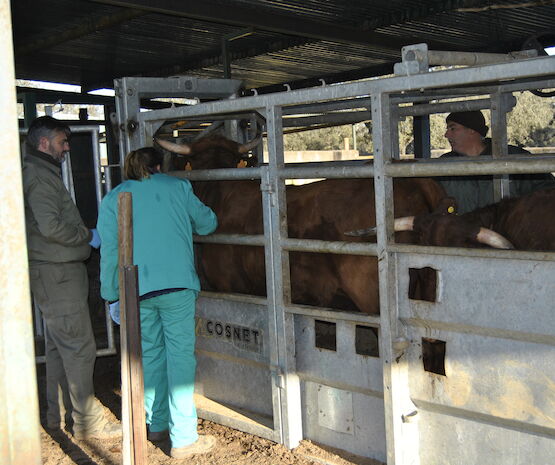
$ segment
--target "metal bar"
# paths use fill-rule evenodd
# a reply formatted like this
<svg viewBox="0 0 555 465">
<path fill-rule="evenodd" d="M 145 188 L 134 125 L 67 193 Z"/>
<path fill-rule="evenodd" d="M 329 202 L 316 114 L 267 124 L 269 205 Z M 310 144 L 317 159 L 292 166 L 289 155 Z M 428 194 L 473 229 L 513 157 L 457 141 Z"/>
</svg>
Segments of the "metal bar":
<svg viewBox="0 0 555 465">
<path fill-rule="evenodd" d="M 377 247 L 375 243 L 361 242 L 352 242 L 330 241 L 303 239 L 297 239 L 287 238 L 282 240 L 283 249 L 290 251 L 321 253 L 342 254 L 372 256 L 377 256 Z"/>
<path fill-rule="evenodd" d="M 302 116 L 292 117 L 284 119 L 283 127 L 302 127 L 314 125 L 328 124 L 335 125 L 343 125 L 357 123 L 371 120 L 371 113 L 367 110 L 363 110 L 359 111 L 348 111 L 308 116 Z M 311 129 L 309 126 L 307 130 Z"/>
<path fill-rule="evenodd" d="M 291 302 L 290 270 L 288 253 L 282 249 L 282 242 L 287 236 L 287 213 L 285 185 L 279 177 L 278 170 L 284 166 L 282 114 L 280 107 L 267 107 L 266 111 L 267 121 L 269 164 L 265 171 L 261 184 L 263 199 L 264 229 L 267 239 L 265 250 L 267 296 L 272 321 L 271 326 L 275 325 L 275 342 L 277 346 L 277 360 L 271 360 L 271 364 L 280 367 L 282 373 L 275 373 L 273 391 L 278 391 L 279 395 L 275 400 L 274 421 L 280 430 L 282 443 L 289 448 L 296 447 L 303 437 L 302 432 L 301 403 L 300 381 L 296 373 L 294 317 L 284 311 L 284 305 Z"/>
<path fill-rule="evenodd" d="M 371 99 L 367 97 L 361 98 L 354 98 L 343 100 L 337 100 L 317 102 L 309 104 L 295 105 L 291 105 L 283 108 L 283 115 L 292 115 L 318 113 L 358 108 L 366 109 L 370 110 Z M 284 123 L 288 120 L 285 118 Z"/>
<path fill-rule="evenodd" d="M 406 339 L 404 328 L 399 319 L 399 311 L 396 286 L 397 264 L 396 256 L 388 248 L 389 243 L 393 242 L 394 237 L 393 220 L 393 180 L 386 175 L 387 162 L 391 163 L 394 150 L 392 132 L 394 117 L 391 113 L 391 105 L 388 95 L 383 92 L 372 95 L 373 131 L 375 166 L 375 193 L 376 223 L 378 227 L 377 243 L 381 324 L 380 329 L 380 351 L 383 367 L 385 422 L 388 465 L 404 465 L 409 462 L 404 459 L 409 455 L 413 458 L 412 464 L 419 465 L 419 454 L 418 429 L 413 426 L 406 427 L 401 420 L 403 414 L 415 409 L 410 398 L 408 378 L 408 363 L 394 349 L 396 340 Z"/>
<path fill-rule="evenodd" d="M 280 179 L 309 179 L 326 178 L 330 179 L 339 178 L 368 178 L 373 177 L 374 170 L 372 165 L 359 165 L 355 166 L 351 165 L 334 166 L 312 163 L 313 167 L 285 167 L 277 169 Z M 227 169 L 202 170 L 194 171 L 173 171 L 166 173 L 172 176 L 188 179 L 192 181 L 235 180 L 244 180 L 260 178 L 261 168 L 244 168 L 240 169 L 232 168 Z"/>
<path fill-rule="evenodd" d="M 513 62 L 518 58 L 529 58 L 537 55 L 537 51 L 535 54 L 529 53 L 525 53 L 531 51 L 522 51 L 505 54 L 495 53 L 464 52 L 452 51 L 442 51 L 428 50 L 428 63 L 431 65 L 444 65 L 449 66 L 454 65 L 473 66 L 506 62 Z"/>
<path fill-rule="evenodd" d="M 149 111 L 138 115 L 138 119 L 142 121 L 166 120 L 176 118 L 262 109 L 267 106 L 312 103 L 316 101 L 352 98 L 362 95 L 369 95 L 379 91 L 388 92 L 396 92 L 409 91 L 413 89 L 426 89 L 442 87 L 468 85 L 468 81 L 478 84 L 506 79 L 515 80 L 526 78 L 531 75 L 548 77 L 555 74 L 555 57 L 542 57 L 519 62 L 507 63 L 477 67 L 443 71 L 407 76 L 399 76 L 388 78 L 344 84 L 340 86 L 331 86 L 247 97 L 239 99 L 204 103 L 193 106 Z"/>
<path fill-rule="evenodd" d="M 343 254 L 369 256 L 377 256 L 376 244 L 367 242 L 355 242 L 329 241 L 305 239 L 283 238 L 282 245 L 284 250 L 300 252 Z M 195 236 L 195 242 L 200 243 L 204 243 L 251 246 L 265 246 L 265 239 L 263 235 L 223 234 L 214 234 L 209 236 Z"/>
<path fill-rule="evenodd" d="M 508 153 L 507 124 L 506 114 L 510 109 L 506 99 L 507 95 L 499 91 L 491 95 L 491 123 L 492 145 L 492 155 L 494 159 L 505 158 Z M 493 181 L 493 196 L 494 202 L 499 202 L 501 199 L 509 197 L 509 175 L 495 175 Z"/>
<path fill-rule="evenodd" d="M 99 134 L 98 129 L 93 131 L 92 132 L 93 158 L 94 171 L 95 185 L 95 189 L 97 204 L 97 209 L 100 209 L 100 204 L 102 200 L 103 195 L 102 190 L 102 182 L 101 165 L 99 145 Z"/>
<path fill-rule="evenodd" d="M 399 116 L 416 116 L 427 115 L 437 113 L 455 112 L 462 111 L 489 109 L 491 102 L 489 98 L 481 99 L 459 101 L 424 104 L 420 104 L 411 106 L 399 107 Z M 513 98 L 513 107 L 516 103 L 516 99 Z"/>
<path fill-rule="evenodd" d="M 345 321 L 364 324 L 369 326 L 380 327 L 380 316 L 361 313 L 344 312 L 336 309 L 330 309 L 319 307 L 315 307 L 303 305 L 296 305 L 292 304 L 285 307 L 286 312 L 293 314 L 308 316 L 317 319 L 321 319 L 333 321 Z"/>
<path fill-rule="evenodd" d="M 0 462 L 4 465 L 38 465 L 42 464 L 39 428 L 39 413 L 33 339 L 32 312 L 29 288 L 29 276 L 25 227 L 23 194 L 17 123 L 17 104 L 14 86 L 15 78 L 14 74 L 12 32 L 10 16 L 10 1 L 0 0 L 0 20 L 3 26 L 0 30 L 0 60 L 3 65 L 0 69 L 0 99 L 2 103 L 0 143 L 2 144 L 4 165 L 0 173 L 0 226 L 2 238 L 0 245 L 0 413 Z"/>
<path fill-rule="evenodd" d="M 447 247 L 438 247 L 403 244 L 396 244 L 390 243 L 389 248 L 390 252 L 424 255 L 442 255 L 459 256 L 476 257 L 492 259 L 500 259 L 546 261 L 555 261 L 555 252 L 542 252 L 494 249 L 465 248 Z"/>
<path fill-rule="evenodd" d="M 169 175 L 194 181 L 228 180 L 239 180 L 260 179 L 261 175 L 261 168 L 243 168 L 239 169 L 235 168 L 229 168 L 227 169 L 197 170 L 189 171 L 171 171 L 167 173 Z"/>
<path fill-rule="evenodd" d="M 416 162 L 408 161 L 404 162 L 387 164 L 385 168 L 385 172 L 387 176 L 396 177 L 408 177 L 441 176 L 448 175 L 457 176 L 472 175 L 505 174 L 546 173 L 555 171 L 555 157 L 535 156 L 512 156 L 498 160 L 494 160 L 489 157 L 480 157 L 480 160 L 469 160 L 465 161 L 453 160 L 446 160 L 420 161 Z"/>
<path fill-rule="evenodd" d="M 124 165 L 125 156 L 132 150 L 140 148 L 140 144 L 136 133 L 133 129 L 136 123 L 133 118 L 136 118 L 140 111 L 140 99 L 129 78 L 114 79 L 114 86 L 119 132 L 120 132 L 118 140 L 119 146 L 120 166 L 123 167 Z M 123 178 L 123 169 L 122 171 L 122 180 Z"/>
<path fill-rule="evenodd" d="M 397 94 L 390 100 L 394 103 L 411 103 L 429 100 L 461 98 L 468 96 L 488 95 L 497 92 L 501 86 L 505 92 L 509 92 L 555 87 L 555 79 L 545 78 L 539 80 L 527 78 L 523 80 L 514 82 L 510 81 L 497 85 L 493 85 L 482 84 L 472 87 L 465 87 L 449 88 L 447 92 L 445 89 L 422 89 L 416 92 L 412 91 L 406 91 L 401 94 Z"/>
<path fill-rule="evenodd" d="M 106 193 L 110 192 L 112 189 L 112 167 L 115 165 L 107 165 L 105 166 L 104 167 L 104 171 L 105 189 Z"/>
<path fill-rule="evenodd" d="M 71 157 L 67 155 L 61 165 L 62 179 L 64 184 L 66 188 L 69 192 L 74 203 L 76 202 L 74 185 L 73 180 L 73 176 L 71 162 Z"/>
<path fill-rule="evenodd" d="M 370 178 L 374 176 L 374 170 L 373 166 L 368 164 L 369 165 L 349 166 L 340 166 L 338 167 L 328 166 L 304 168 L 283 168 L 279 170 L 279 175 L 281 179 L 308 179 L 325 178 L 329 179 L 348 178 Z"/>
<path fill-rule="evenodd" d="M 265 246 L 265 239 L 264 235 L 256 235 L 234 234 L 212 234 L 208 236 L 194 236 L 194 243 L 205 243 L 233 245 L 260 246 Z"/>
</svg>

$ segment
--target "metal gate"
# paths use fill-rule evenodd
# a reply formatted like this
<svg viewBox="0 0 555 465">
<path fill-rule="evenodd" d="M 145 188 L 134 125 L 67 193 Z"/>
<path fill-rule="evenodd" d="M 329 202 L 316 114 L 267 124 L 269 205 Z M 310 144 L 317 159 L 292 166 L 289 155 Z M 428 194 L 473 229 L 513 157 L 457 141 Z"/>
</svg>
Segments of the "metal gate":
<svg viewBox="0 0 555 465">
<path fill-rule="evenodd" d="M 398 156 L 397 121 L 402 114 L 425 114 L 458 108 L 461 102 L 428 103 L 443 96 L 489 95 L 487 99 L 464 104 L 473 108 L 491 108 L 494 137 L 506 135 L 502 116 L 507 110 L 505 94 L 518 90 L 555 86 L 555 58 L 539 58 L 525 61 L 404 76 L 207 103 L 142 113 L 128 109 L 126 96 L 135 95 L 142 85 L 140 79 L 116 81 L 120 129 L 126 132 L 127 150 L 150 144 L 152 135 L 166 120 L 257 112 L 265 117 L 268 137 L 269 163 L 258 168 L 179 174 L 192 180 L 261 179 L 265 236 L 213 235 L 200 241 L 265 247 L 268 299 L 203 293 L 197 313 L 198 401 L 200 416 L 295 447 L 303 437 L 393 464 L 544 463 L 555 454 L 555 436 L 552 365 L 555 330 L 552 320 L 554 254 L 410 246 L 393 243 L 393 177 L 542 172 L 555 171 L 553 158 L 526 160 L 492 160 L 478 164 L 429 162 L 402 164 L 391 162 Z M 293 239 L 286 236 L 285 178 L 360 178 L 375 177 L 378 244 L 351 243 Z M 377 256 L 379 260 L 380 317 L 295 305 L 290 302 L 288 251 L 320 252 Z M 363 107 L 372 114 L 375 166 L 316 165 L 289 168 L 283 163 L 283 115 L 306 114 L 312 107 L 344 109 Z M 412 301 L 408 297 L 408 268 L 434 267 L 440 290 L 437 302 Z M 379 340 L 379 358 L 357 350 L 357 336 L 374 328 Z M 444 373 L 424 369 L 422 350 L 439 349 L 439 364 Z M 335 336 L 335 351 L 318 345 L 316 327 L 327 327 Z M 503 193 L 503 177 L 498 178 L 498 193 Z"/>
</svg>

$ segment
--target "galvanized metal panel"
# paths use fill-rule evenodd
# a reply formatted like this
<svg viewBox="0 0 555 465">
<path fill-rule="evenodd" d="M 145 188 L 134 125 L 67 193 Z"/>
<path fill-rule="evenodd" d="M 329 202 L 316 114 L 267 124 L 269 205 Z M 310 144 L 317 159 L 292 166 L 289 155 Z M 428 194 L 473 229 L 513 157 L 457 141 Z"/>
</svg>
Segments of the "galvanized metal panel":
<svg viewBox="0 0 555 465">
<path fill-rule="evenodd" d="M 416 406 L 416 415 L 408 420 L 419 428 L 420 463 L 501 463 L 513 465 L 550 462 L 555 453 L 555 375 L 552 368 L 555 355 L 555 327 L 553 320 L 555 262 L 464 257 L 426 256 L 415 254 L 403 254 L 398 257 L 400 318 L 407 325 L 410 344 L 404 354 L 402 363 L 408 363 L 410 396 Z M 437 302 L 408 301 L 408 268 L 430 266 L 439 271 L 440 296 Z M 422 337 L 445 341 L 444 375 L 423 370 Z"/>
<path fill-rule="evenodd" d="M 369 396 L 356 392 L 343 391 L 343 394 L 337 395 L 335 401 L 329 397 L 322 401 L 322 397 L 318 392 L 339 393 L 341 390 L 310 381 L 302 381 L 302 402 L 303 434 L 305 438 L 334 447 L 365 457 L 369 457 L 385 462 L 386 456 L 383 400 L 377 397 Z M 333 408 L 343 408 L 347 411 L 337 412 L 338 416 L 322 421 L 322 414 L 330 415 Z M 351 410 L 353 412 L 351 429 L 350 415 Z"/>
</svg>

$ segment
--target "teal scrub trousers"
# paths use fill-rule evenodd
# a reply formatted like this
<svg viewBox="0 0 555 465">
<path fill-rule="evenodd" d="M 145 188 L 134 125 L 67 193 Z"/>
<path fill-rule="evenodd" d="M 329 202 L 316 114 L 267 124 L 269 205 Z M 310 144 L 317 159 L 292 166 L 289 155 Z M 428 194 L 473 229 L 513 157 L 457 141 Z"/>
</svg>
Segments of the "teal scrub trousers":
<svg viewBox="0 0 555 465">
<path fill-rule="evenodd" d="M 197 416 L 193 398 L 196 361 L 194 352 L 195 346 L 195 307 L 197 291 L 186 289 L 150 298 L 140 302 L 140 310 L 146 420 L 151 432 L 159 432 L 169 429 L 172 447 L 182 447 L 193 443 L 198 439 L 197 428 Z"/>
</svg>

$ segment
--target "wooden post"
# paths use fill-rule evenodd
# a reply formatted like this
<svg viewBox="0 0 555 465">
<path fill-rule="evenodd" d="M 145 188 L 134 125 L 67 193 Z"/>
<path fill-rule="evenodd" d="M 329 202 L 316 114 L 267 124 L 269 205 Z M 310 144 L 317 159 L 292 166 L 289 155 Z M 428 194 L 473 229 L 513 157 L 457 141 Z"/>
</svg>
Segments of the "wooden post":
<svg viewBox="0 0 555 465">
<path fill-rule="evenodd" d="M 133 265 L 133 238 L 132 197 L 131 192 L 119 193 L 118 200 L 119 269 L 120 309 L 121 379 L 122 388 L 123 465 L 146 465 L 147 452 L 146 439 L 141 343 L 138 290 L 137 267 Z"/>
</svg>

